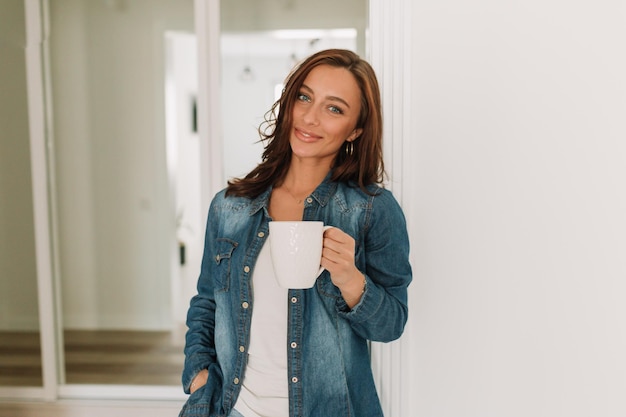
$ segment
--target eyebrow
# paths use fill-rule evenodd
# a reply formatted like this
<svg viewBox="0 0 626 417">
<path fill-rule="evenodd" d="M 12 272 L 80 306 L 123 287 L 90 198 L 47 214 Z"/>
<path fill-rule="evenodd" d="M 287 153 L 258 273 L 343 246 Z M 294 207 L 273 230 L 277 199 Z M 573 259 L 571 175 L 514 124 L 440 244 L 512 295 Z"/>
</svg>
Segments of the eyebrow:
<svg viewBox="0 0 626 417">
<path fill-rule="evenodd" d="M 334 101 L 337 101 L 344 104 L 346 107 L 350 108 L 350 105 L 345 100 L 340 97 L 334 96 L 327 96 L 326 99 Z M 305 84 L 302 84 L 302 88 L 308 90 L 308 92 L 313 93 L 315 92 L 309 87 Z"/>
</svg>

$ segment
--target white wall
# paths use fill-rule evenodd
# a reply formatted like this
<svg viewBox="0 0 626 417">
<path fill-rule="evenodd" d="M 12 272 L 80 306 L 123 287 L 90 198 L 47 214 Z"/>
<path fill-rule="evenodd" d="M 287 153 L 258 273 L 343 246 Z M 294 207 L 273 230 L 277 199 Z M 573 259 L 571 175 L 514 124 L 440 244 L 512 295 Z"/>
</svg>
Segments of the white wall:
<svg viewBox="0 0 626 417">
<path fill-rule="evenodd" d="M 502 1 L 417 1 L 413 3 L 412 68 L 413 133 L 405 140 L 411 153 L 410 184 L 414 184 L 409 216 L 415 272 L 411 293 L 411 388 L 405 392 L 413 417 L 489 417 L 626 416 L 626 186 L 626 101 L 625 16 L 624 2 L 602 0 L 595 2 L 547 0 Z"/>
</svg>

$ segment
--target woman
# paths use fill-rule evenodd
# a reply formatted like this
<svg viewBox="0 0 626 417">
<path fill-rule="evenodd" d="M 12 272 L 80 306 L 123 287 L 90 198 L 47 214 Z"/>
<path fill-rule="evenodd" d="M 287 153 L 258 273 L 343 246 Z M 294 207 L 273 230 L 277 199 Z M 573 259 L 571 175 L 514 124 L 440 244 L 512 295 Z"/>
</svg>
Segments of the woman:
<svg viewBox="0 0 626 417">
<path fill-rule="evenodd" d="M 392 194 L 380 186 L 384 172 L 382 156 L 382 116 L 378 84 L 371 66 L 351 51 L 334 49 L 318 52 L 301 63 L 288 77 L 283 94 L 268 113 L 268 128 L 260 133 L 266 142 L 262 162 L 244 178 L 230 181 L 227 188 L 216 195 L 209 210 L 204 255 L 196 296 L 192 299 L 188 314 L 183 387 L 190 396 L 180 416 L 362 417 L 383 416 L 370 368 L 367 340 L 388 342 L 401 336 L 407 317 L 407 287 L 412 278 L 408 257 L 409 247 L 404 216 Z M 326 269 L 310 290 L 287 290 L 276 286 L 267 250 L 268 222 L 272 220 L 316 220 L 335 227 L 325 231 L 321 264 Z"/>
</svg>

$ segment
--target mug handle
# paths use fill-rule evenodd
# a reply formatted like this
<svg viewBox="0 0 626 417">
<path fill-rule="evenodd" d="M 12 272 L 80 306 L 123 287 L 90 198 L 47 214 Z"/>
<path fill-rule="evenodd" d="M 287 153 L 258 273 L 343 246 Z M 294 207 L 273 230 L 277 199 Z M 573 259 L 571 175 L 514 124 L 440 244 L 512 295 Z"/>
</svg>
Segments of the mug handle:
<svg viewBox="0 0 626 417">
<path fill-rule="evenodd" d="M 327 230 L 331 229 L 336 227 L 328 225 L 323 227 L 323 233 Z M 320 267 L 318 271 L 317 276 L 321 275 L 321 273 L 326 269 L 320 265 Z"/>
</svg>

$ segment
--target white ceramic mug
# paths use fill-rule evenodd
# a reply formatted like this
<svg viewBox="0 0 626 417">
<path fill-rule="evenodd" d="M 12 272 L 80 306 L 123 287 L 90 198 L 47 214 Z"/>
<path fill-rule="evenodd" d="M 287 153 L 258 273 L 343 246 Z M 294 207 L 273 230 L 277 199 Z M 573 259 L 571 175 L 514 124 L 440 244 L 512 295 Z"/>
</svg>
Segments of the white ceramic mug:
<svg viewBox="0 0 626 417">
<path fill-rule="evenodd" d="M 302 289 L 311 288 L 324 269 L 320 266 L 323 243 L 323 232 L 333 226 L 326 226 L 320 221 L 270 221 L 269 226 L 269 239 L 272 262 L 277 281 L 281 287 L 291 289 Z"/>
</svg>

